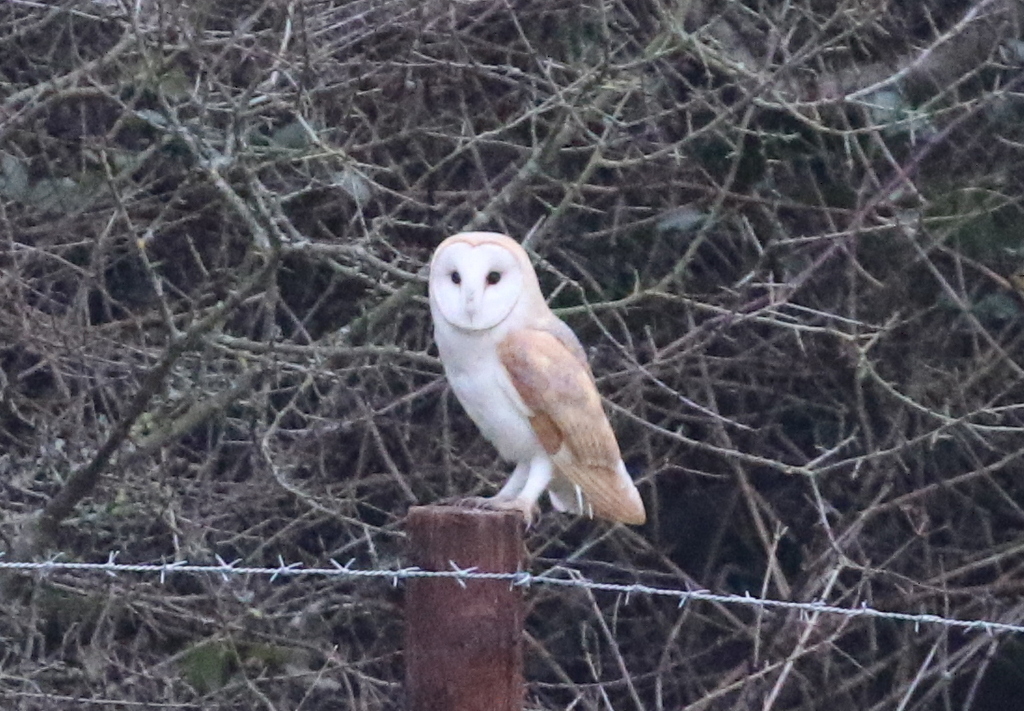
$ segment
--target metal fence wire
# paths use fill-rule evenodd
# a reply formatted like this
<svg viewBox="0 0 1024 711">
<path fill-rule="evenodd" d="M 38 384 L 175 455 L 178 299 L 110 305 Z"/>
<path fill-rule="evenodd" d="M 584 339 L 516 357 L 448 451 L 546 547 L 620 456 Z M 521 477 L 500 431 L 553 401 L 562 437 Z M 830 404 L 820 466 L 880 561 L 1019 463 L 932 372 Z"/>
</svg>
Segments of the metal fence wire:
<svg viewBox="0 0 1024 711">
<path fill-rule="evenodd" d="M 823 601 L 790 601 L 735 594 L 647 585 L 642 583 L 622 584 L 589 579 L 578 569 L 560 566 L 538 573 L 523 571 L 508 573 L 481 572 L 473 568 L 460 568 L 453 563 L 451 571 L 429 571 L 414 567 L 391 569 L 362 569 L 353 567 L 353 560 L 343 565 L 332 559 L 329 567 L 306 567 L 299 563 L 281 563 L 276 567 L 241 566 L 238 561 L 228 562 L 221 559 L 214 565 L 193 564 L 186 561 L 159 563 L 118 563 L 114 551 L 103 563 L 67 562 L 55 558 L 45 561 L 0 561 L 0 570 L 31 572 L 44 575 L 57 572 L 101 572 L 111 576 L 122 574 L 157 575 L 162 583 L 171 575 L 217 574 L 227 581 L 229 576 L 263 576 L 275 580 L 280 578 L 317 577 L 341 579 L 385 579 L 397 586 L 400 581 L 416 578 L 450 578 L 462 585 L 471 580 L 507 580 L 511 586 L 528 587 L 542 585 L 617 593 L 628 603 L 630 597 L 640 595 L 675 598 L 680 607 L 692 601 L 699 601 L 772 610 L 797 610 L 809 621 L 820 615 L 833 615 L 851 618 L 875 618 L 916 625 L 935 625 L 947 628 L 993 635 L 1003 633 L 1024 633 L 1024 625 L 996 620 L 965 620 L 928 613 L 912 613 L 878 609 L 863 603 L 854 607 L 837 606 Z"/>
</svg>

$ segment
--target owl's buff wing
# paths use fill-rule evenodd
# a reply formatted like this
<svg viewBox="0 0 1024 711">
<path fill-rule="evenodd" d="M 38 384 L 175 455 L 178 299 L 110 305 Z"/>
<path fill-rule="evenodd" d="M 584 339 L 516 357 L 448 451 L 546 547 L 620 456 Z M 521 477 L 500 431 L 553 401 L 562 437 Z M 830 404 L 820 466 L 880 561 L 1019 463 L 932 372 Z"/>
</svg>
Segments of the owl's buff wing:
<svg viewBox="0 0 1024 711">
<path fill-rule="evenodd" d="M 533 414 L 529 422 L 559 472 L 577 487 L 584 500 L 584 509 L 597 516 L 632 524 L 642 524 L 646 518 L 642 500 L 622 464 L 620 451 L 613 432 L 602 407 L 600 397 L 588 368 L 551 331 L 523 328 L 507 335 L 498 345 L 499 358 L 520 397 Z"/>
</svg>

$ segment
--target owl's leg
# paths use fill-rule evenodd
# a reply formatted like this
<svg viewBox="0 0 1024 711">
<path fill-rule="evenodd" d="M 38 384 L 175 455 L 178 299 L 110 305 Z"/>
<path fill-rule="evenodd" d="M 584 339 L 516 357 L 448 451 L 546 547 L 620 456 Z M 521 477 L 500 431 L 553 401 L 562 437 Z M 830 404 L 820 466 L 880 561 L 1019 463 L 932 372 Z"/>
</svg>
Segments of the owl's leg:
<svg viewBox="0 0 1024 711">
<path fill-rule="evenodd" d="M 523 510 L 529 524 L 532 512 L 537 506 L 537 502 L 540 496 L 550 483 L 553 471 L 553 463 L 545 453 L 532 458 L 529 463 L 528 474 L 525 481 L 518 491 L 515 500 L 520 505 L 515 507 Z"/>
<path fill-rule="evenodd" d="M 516 510 L 521 511 L 528 527 L 532 523 L 537 507 L 537 501 L 551 480 L 553 465 L 550 459 L 545 455 L 539 455 L 526 462 L 519 463 L 508 481 L 494 497 L 471 497 L 455 501 L 456 505 L 501 510 Z"/>
<path fill-rule="evenodd" d="M 503 500 L 510 500 L 516 498 L 526 483 L 530 470 L 530 461 L 523 461 L 518 463 L 514 470 L 505 484 L 492 499 Z"/>
<path fill-rule="evenodd" d="M 519 464 L 510 479 L 498 494 L 487 501 L 487 506 L 491 508 L 511 510 L 519 510 L 523 515 L 528 528 L 538 512 L 537 501 L 551 480 L 553 469 L 553 465 L 548 455 L 537 455 L 530 460 Z"/>
<path fill-rule="evenodd" d="M 455 497 L 447 500 L 446 503 L 465 508 L 477 508 L 496 509 L 507 508 L 507 504 L 514 501 L 526 483 L 530 470 L 530 460 L 526 460 L 518 463 L 507 481 L 495 495 L 488 497 L 481 496 Z"/>
</svg>

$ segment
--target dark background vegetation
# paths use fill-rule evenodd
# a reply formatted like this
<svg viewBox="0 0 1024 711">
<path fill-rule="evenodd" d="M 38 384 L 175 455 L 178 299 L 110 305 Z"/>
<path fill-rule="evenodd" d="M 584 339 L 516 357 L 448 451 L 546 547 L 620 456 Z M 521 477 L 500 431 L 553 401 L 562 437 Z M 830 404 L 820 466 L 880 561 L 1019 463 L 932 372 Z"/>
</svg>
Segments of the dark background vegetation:
<svg viewBox="0 0 1024 711">
<path fill-rule="evenodd" d="M 0 524 L 7 558 L 163 561 L 325 564 L 330 558 L 368 568 L 403 565 L 403 517 L 409 505 L 494 490 L 506 470 L 448 393 L 431 339 L 422 268 L 442 237 L 472 227 L 528 238 L 545 291 L 584 342 L 651 520 L 639 530 L 546 513 L 528 535 L 532 569 L 567 563 L 595 578 L 1024 623 L 1024 205 L 1024 50 L 1015 0 L 691 0 L 9 1 L 0 5 Z M 388 583 L 174 576 L 168 579 L 53 574 L 3 578 L 0 623 L 0 696 L 8 709 L 161 707 L 219 709 L 401 708 L 401 592 Z M 1003 709 L 1019 703 L 1024 640 L 924 626 L 750 609 L 535 588 L 528 592 L 529 709 Z"/>
</svg>

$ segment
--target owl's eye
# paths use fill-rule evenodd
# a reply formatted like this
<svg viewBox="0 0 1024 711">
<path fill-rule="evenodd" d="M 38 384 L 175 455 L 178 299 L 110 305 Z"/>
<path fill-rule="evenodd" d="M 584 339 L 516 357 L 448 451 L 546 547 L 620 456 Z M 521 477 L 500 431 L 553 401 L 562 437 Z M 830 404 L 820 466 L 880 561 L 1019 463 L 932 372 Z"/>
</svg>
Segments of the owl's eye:
<svg viewBox="0 0 1024 711">
<path fill-rule="evenodd" d="M 461 277 L 458 271 L 453 271 L 450 276 L 452 282 L 457 285 L 461 284 Z"/>
<path fill-rule="evenodd" d="M 486 280 L 489 285 L 494 285 L 499 282 L 501 278 L 501 274 L 496 271 L 490 271 L 487 275 Z"/>
</svg>

